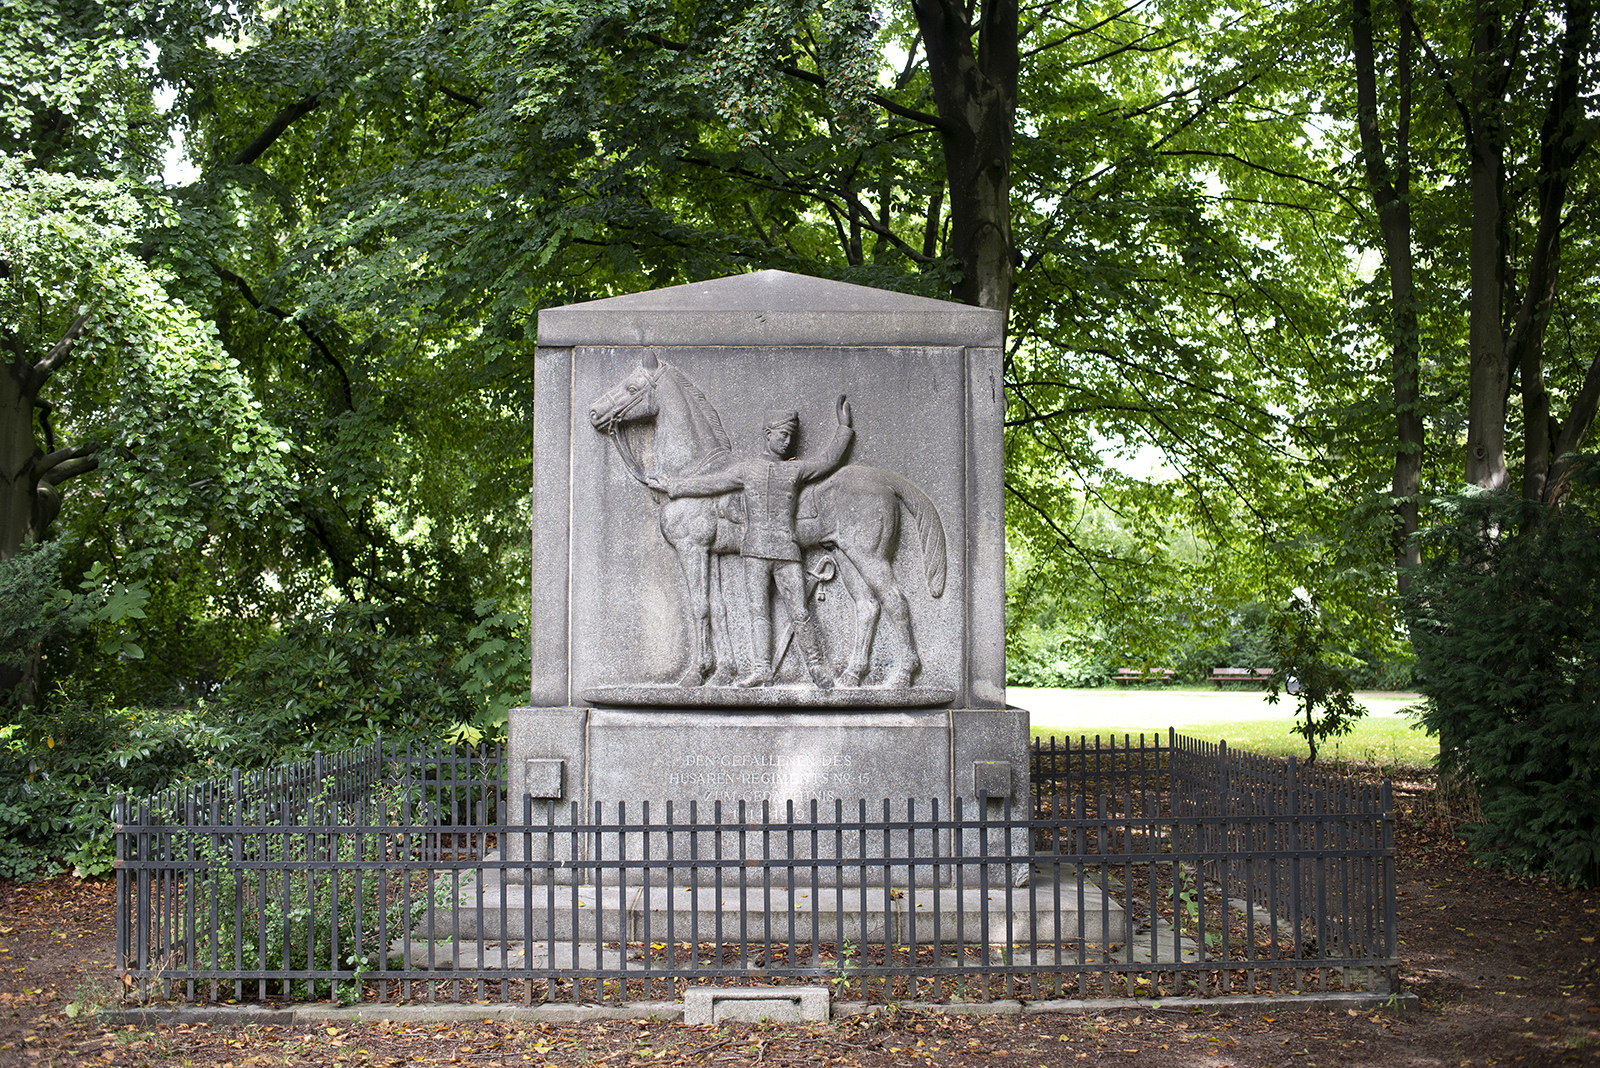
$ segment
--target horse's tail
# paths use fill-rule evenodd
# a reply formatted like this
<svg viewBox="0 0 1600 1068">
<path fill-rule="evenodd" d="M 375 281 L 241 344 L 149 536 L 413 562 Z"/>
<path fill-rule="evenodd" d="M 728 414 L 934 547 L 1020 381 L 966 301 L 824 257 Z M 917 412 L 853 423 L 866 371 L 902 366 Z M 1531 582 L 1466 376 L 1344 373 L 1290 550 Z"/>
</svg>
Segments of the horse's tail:
<svg viewBox="0 0 1600 1068">
<path fill-rule="evenodd" d="M 911 481 L 893 472 L 885 471 L 888 481 L 904 510 L 910 513 L 915 522 L 928 588 L 932 597 L 940 597 L 944 591 L 947 578 L 947 551 L 945 533 L 935 505 L 927 495 Z"/>
</svg>

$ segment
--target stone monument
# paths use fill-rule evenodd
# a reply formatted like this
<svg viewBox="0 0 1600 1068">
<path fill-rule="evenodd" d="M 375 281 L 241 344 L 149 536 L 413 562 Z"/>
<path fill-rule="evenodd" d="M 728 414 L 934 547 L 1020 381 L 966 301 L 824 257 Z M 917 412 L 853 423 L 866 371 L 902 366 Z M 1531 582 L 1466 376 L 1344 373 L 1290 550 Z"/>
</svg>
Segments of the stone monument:
<svg viewBox="0 0 1600 1068">
<path fill-rule="evenodd" d="M 1001 313 L 774 271 L 765 271 L 541 311 L 535 372 L 531 703 L 510 713 L 510 799 L 533 796 L 536 821 L 566 822 L 574 800 L 586 815 L 650 801 L 653 820 L 671 800 L 676 820 L 735 810 L 808 813 L 811 800 L 881 815 L 885 798 L 895 813 L 984 795 L 1026 811 L 1028 713 L 1005 705 Z"/>
</svg>

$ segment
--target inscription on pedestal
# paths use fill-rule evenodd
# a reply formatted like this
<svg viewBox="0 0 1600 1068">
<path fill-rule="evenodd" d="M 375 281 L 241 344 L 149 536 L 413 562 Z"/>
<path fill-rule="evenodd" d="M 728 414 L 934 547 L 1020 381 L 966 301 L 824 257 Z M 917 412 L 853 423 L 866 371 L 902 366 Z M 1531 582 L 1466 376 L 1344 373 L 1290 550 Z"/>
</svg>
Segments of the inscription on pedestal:
<svg viewBox="0 0 1600 1068">
<path fill-rule="evenodd" d="M 649 713 L 594 710 L 589 721 L 591 796 L 674 804 L 675 810 L 692 800 L 701 805 L 771 802 L 776 818 L 786 803 L 793 800 L 799 815 L 814 799 L 829 811 L 840 800 L 852 816 L 864 799 L 872 816 L 880 815 L 885 797 L 901 812 L 908 797 L 925 806 L 935 799 L 946 804 L 951 790 L 948 717 L 939 711 L 850 715 L 810 714 L 802 724 L 785 715 L 687 713 L 667 711 Z"/>
<path fill-rule="evenodd" d="M 838 812 L 847 822 L 865 815 L 868 823 L 883 819 L 886 799 L 891 820 L 949 811 L 952 777 L 949 714 L 936 711 L 780 714 L 615 710 L 595 709 L 588 715 L 589 796 L 600 801 L 605 819 L 616 818 L 620 801 L 629 820 L 643 820 L 642 802 L 649 802 L 649 822 L 658 827 L 667 821 L 669 803 L 677 834 L 654 833 L 627 841 L 632 858 L 668 856 L 735 857 L 752 845 L 742 830 L 726 830 L 720 835 L 686 833 L 686 824 L 715 822 L 747 829 L 764 818 L 779 826 L 787 820 L 791 802 L 796 823 L 810 821 L 812 802 L 825 822 Z M 871 830 L 788 837 L 779 829 L 762 846 L 771 862 L 792 855 L 795 860 L 869 856 L 938 858 L 951 856 L 949 835 L 919 831 L 915 843 L 908 842 L 905 830 Z M 824 882 L 859 880 L 861 871 L 848 863 L 819 873 Z M 923 884 L 942 877 L 932 864 L 900 870 L 897 875 Z M 697 872 L 686 870 L 672 877 L 708 883 L 720 876 L 709 866 Z"/>
<path fill-rule="evenodd" d="M 683 771 L 668 771 L 666 785 L 670 789 L 683 787 L 713 790 L 725 788 L 751 788 L 770 791 L 791 791 L 799 789 L 846 791 L 870 785 L 870 774 L 851 771 L 855 759 L 849 754 L 721 754 L 689 753 L 682 758 Z"/>
</svg>

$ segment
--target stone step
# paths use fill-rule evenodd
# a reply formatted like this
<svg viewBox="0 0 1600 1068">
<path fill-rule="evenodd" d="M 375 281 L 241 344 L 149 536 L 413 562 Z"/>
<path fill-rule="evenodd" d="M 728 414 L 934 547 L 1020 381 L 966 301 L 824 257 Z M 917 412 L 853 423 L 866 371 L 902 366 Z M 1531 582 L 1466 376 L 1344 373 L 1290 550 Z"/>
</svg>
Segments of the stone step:
<svg viewBox="0 0 1600 1068">
<path fill-rule="evenodd" d="M 622 950 L 586 943 L 513 940 L 509 942 L 466 940 L 423 941 L 399 939 L 390 946 L 392 955 L 408 958 L 410 967 L 439 970 L 520 970 L 527 967 L 537 970 L 623 970 Z M 952 971 L 970 968 L 979 960 L 995 966 L 1055 967 L 1099 962 L 1096 950 L 1090 946 L 1018 945 L 966 946 L 962 957 L 946 956 L 939 965 Z M 1178 938 L 1176 953 L 1170 929 L 1151 941 L 1147 932 L 1137 937 L 1132 945 L 1118 947 L 1109 954 L 1110 961 L 1129 963 L 1201 963 L 1203 958 L 1189 938 Z M 636 951 L 627 959 L 639 961 Z"/>
<path fill-rule="evenodd" d="M 1123 907 L 1095 886 L 1062 886 L 1059 895 L 1053 884 L 987 891 L 946 888 L 822 887 L 791 890 L 761 888 L 572 886 L 563 884 L 487 884 L 481 887 L 463 884 L 455 900 L 425 911 L 414 933 L 423 940 L 549 938 L 567 941 L 696 941 L 781 940 L 915 944 L 967 942 L 985 944 L 1022 942 L 1129 943 L 1131 933 Z"/>
<path fill-rule="evenodd" d="M 566 970 L 621 969 L 622 954 L 620 950 L 567 941 L 550 942 L 546 940 L 499 942 L 480 942 L 475 939 L 429 941 L 398 939 L 391 946 L 391 955 L 409 959 L 409 967 L 439 970 L 496 970 L 503 969 Z"/>
<path fill-rule="evenodd" d="M 1192 939 L 1178 934 L 1167 921 L 1158 919 L 1153 928 L 1146 923 L 1136 928 L 1131 939 L 1114 954 L 1114 959 L 1130 963 L 1198 963 L 1209 958 L 1202 953 Z"/>
</svg>

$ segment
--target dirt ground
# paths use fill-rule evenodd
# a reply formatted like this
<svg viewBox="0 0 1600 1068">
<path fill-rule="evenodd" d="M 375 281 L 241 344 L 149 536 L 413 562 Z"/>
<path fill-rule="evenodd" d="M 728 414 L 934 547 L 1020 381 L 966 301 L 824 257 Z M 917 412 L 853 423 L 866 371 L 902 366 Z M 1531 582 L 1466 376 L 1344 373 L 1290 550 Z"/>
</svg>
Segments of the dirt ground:
<svg viewBox="0 0 1600 1068">
<path fill-rule="evenodd" d="M 1124 1010 L 1096 1015 L 979 1016 L 900 1012 L 815 1025 L 731 1025 L 712 1029 L 637 1021 L 578 1024 L 471 1024 L 225 1027 L 108 1025 L 96 1009 L 119 1006 L 110 885 L 62 877 L 30 885 L 0 883 L 0 1065 L 199 1065 L 226 1068 L 287 1065 L 866 1065 L 1082 1066 L 1124 1064 L 1153 1068 L 1256 1068 L 1270 1065 L 1529 1066 L 1600 1062 L 1600 892 L 1576 892 L 1473 867 L 1449 823 L 1430 804 L 1403 800 L 1396 832 L 1404 985 L 1420 997 L 1421 1011 L 1304 1011 L 1269 1002 L 1247 1011 Z"/>
</svg>

